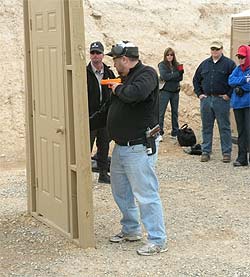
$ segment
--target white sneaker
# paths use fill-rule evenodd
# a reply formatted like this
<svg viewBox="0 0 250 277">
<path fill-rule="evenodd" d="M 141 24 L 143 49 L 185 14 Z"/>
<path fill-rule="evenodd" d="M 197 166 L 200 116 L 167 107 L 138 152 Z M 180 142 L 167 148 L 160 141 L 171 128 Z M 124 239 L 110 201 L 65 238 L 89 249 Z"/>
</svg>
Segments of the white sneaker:
<svg viewBox="0 0 250 277">
<path fill-rule="evenodd" d="M 168 251 L 168 249 L 166 245 L 165 244 L 161 246 L 162 245 L 157 245 L 153 243 L 149 242 L 144 245 L 144 246 L 137 250 L 137 254 L 145 256 L 149 256 Z"/>
<path fill-rule="evenodd" d="M 158 139 L 160 143 L 161 142 L 163 141 L 163 138 L 161 134 Z"/>
<path fill-rule="evenodd" d="M 141 240 L 142 238 L 141 234 L 124 234 L 121 230 L 121 232 L 109 238 L 109 241 L 114 243 L 118 243 L 124 241 L 131 241 L 129 242 Z"/>
</svg>

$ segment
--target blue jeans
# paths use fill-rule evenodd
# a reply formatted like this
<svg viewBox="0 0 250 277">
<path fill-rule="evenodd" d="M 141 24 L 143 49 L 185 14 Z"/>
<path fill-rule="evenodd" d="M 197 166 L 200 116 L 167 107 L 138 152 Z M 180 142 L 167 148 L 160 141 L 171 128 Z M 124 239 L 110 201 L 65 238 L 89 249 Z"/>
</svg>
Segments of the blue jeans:
<svg viewBox="0 0 250 277">
<path fill-rule="evenodd" d="M 157 153 L 151 156 L 146 155 L 146 148 L 143 144 L 132 146 L 120 146 L 115 143 L 111 161 L 111 186 L 114 199 L 122 214 L 121 224 L 122 226 L 122 232 L 126 234 L 141 234 L 141 229 L 139 215 L 144 226 L 148 234 L 148 241 L 162 246 L 166 240 L 166 235 L 161 201 L 158 190 L 159 184 L 155 172 L 155 164 L 157 157 Z M 136 206 L 136 199 L 138 204 Z"/>
<path fill-rule="evenodd" d="M 165 114 L 167 107 L 169 101 L 170 101 L 171 111 L 171 119 L 172 127 L 171 134 L 172 136 L 176 136 L 179 128 L 178 119 L 179 96 L 179 92 L 170 92 L 163 90 L 160 91 L 159 102 L 159 124 L 161 128 L 161 132 L 162 134 L 164 133 L 163 128 L 164 130 L 164 120 Z"/>
<path fill-rule="evenodd" d="M 203 140 L 202 145 L 202 152 L 205 153 L 210 154 L 212 151 L 213 132 L 214 124 L 215 118 L 218 125 L 220 137 L 222 154 L 226 154 L 231 155 L 232 147 L 231 131 L 230 122 L 230 114 L 229 116 L 230 108 L 230 101 L 225 101 L 222 97 L 210 96 L 206 97 L 208 98 L 203 98 L 200 102 L 200 107 L 202 123 L 202 136 Z"/>
</svg>

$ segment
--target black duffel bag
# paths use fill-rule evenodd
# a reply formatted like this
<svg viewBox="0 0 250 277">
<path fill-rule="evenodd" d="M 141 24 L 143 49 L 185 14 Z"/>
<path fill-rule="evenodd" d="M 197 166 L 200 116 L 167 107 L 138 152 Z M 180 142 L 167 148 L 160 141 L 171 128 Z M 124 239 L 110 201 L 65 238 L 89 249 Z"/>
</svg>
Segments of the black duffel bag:
<svg viewBox="0 0 250 277">
<path fill-rule="evenodd" d="M 177 139 L 181 147 L 182 146 L 192 146 L 196 144 L 196 137 L 194 131 L 193 132 L 192 128 L 188 127 L 188 124 L 184 124 L 178 131 L 177 135 Z"/>
</svg>

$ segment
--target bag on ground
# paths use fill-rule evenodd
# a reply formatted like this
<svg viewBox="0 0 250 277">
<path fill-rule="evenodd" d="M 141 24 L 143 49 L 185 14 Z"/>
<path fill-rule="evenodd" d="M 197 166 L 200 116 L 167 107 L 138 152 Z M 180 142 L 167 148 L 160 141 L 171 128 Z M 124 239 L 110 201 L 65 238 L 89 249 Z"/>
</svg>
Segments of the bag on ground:
<svg viewBox="0 0 250 277">
<path fill-rule="evenodd" d="M 195 145 L 188 147 L 184 149 L 184 152 L 191 155 L 202 155 L 202 149 L 200 144 L 195 144 Z"/>
<path fill-rule="evenodd" d="M 177 139 L 181 147 L 182 146 L 192 146 L 196 144 L 196 137 L 194 131 L 193 132 L 192 128 L 188 127 L 188 124 L 184 124 L 178 131 L 177 135 Z"/>
</svg>

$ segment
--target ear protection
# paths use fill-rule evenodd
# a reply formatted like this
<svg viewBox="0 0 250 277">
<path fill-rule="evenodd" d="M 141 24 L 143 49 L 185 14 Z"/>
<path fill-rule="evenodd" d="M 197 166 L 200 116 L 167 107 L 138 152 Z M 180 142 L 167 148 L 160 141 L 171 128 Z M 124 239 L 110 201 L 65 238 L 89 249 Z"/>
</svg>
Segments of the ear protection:
<svg viewBox="0 0 250 277">
<path fill-rule="evenodd" d="M 124 46 L 120 44 L 115 44 L 117 45 L 113 45 L 111 51 L 114 56 L 121 56 L 125 55 L 126 51 L 126 47 L 124 47 Z"/>
<path fill-rule="evenodd" d="M 112 51 L 106 54 L 113 57 L 120 57 L 124 56 L 133 57 L 139 57 L 138 47 L 135 46 L 131 43 L 127 41 L 122 41 L 122 42 L 112 46 L 111 50 Z"/>
</svg>

